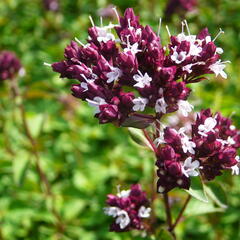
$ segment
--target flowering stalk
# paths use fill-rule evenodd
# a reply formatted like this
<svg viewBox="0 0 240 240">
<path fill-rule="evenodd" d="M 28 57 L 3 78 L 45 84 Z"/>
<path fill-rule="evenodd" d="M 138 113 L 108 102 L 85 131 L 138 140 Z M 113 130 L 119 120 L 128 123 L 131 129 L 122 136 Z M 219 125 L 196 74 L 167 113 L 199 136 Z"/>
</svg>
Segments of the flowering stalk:
<svg viewBox="0 0 240 240">
<path fill-rule="evenodd" d="M 176 219 L 174 223 L 169 230 L 171 232 L 173 231 L 180 221 L 185 210 L 191 198 L 191 194 L 190 196 L 189 194 L 181 210 Z"/>
<path fill-rule="evenodd" d="M 15 100 L 15 102 L 20 112 L 23 125 L 23 128 L 25 132 L 25 134 L 29 141 L 32 147 L 32 152 L 35 158 L 35 162 L 37 171 L 39 175 L 41 182 L 45 190 L 44 191 L 47 197 L 51 197 L 52 201 L 54 202 L 54 195 L 53 195 L 49 181 L 40 164 L 40 160 L 39 155 L 37 148 L 37 143 L 33 136 L 32 135 L 29 128 L 26 117 L 26 113 L 24 105 L 22 101 L 22 97 L 20 93 L 20 90 L 18 86 L 18 82 L 16 78 L 14 78 L 10 80 L 10 86 L 12 93 L 12 95 Z M 57 223 L 57 227 L 60 233 L 63 233 L 65 228 L 63 224 L 60 216 L 55 208 L 54 203 L 51 206 L 51 210 L 56 219 Z"/>
<path fill-rule="evenodd" d="M 26 119 L 26 113 L 24 105 L 22 99 L 23 99 L 18 85 L 17 76 L 20 75 L 20 76 L 24 74 L 24 69 L 23 69 L 19 60 L 14 53 L 8 51 L 4 51 L 0 53 L 0 81 L 7 80 L 10 87 L 11 94 L 16 105 L 20 112 L 22 122 L 24 131 L 26 136 L 30 143 L 32 147 L 32 152 L 35 158 L 36 169 L 38 173 L 46 195 L 47 196 L 51 197 L 52 201 L 54 201 L 54 196 L 51 190 L 51 187 L 46 175 L 43 170 L 40 164 L 40 160 L 39 155 L 37 148 L 37 143 L 32 135 Z M 60 233 L 63 233 L 64 229 L 65 228 L 63 224 L 60 216 L 56 210 L 54 204 L 52 204 L 51 210 L 56 219 L 57 223 L 57 227 Z M 11 155 L 15 155 L 15 152 L 9 146 L 8 149 Z"/>
<path fill-rule="evenodd" d="M 131 190 L 119 193 L 120 195 L 108 197 L 107 204 L 111 206 L 105 209 L 105 213 L 113 217 L 114 221 L 110 230 L 120 232 L 136 229 L 154 232 L 155 214 L 153 208 L 151 211 L 153 215 L 150 220 L 151 227 L 143 221 L 144 216 L 150 217 L 150 209 L 148 205 L 154 206 L 156 191 L 163 196 L 169 233 L 175 238 L 174 230 L 180 221 L 190 199 L 188 197 L 175 222 L 173 223 L 169 201 L 168 192 L 176 188 L 190 190 L 193 178 L 200 178 L 206 181 L 210 181 L 221 175 L 226 170 L 232 170 L 232 174 L 239 174 L 239 158 L 236 153 L 240 145 L 240 133 L 229 119 L 224 117 L 219 113 L 212 113 L 210 109 L 203 110 L 196 114 L 183 127 L 173 126 L 165 126 L 166 115 L 172 113 L 179 115 L 186 120 L 194 107 L 187 101 L 191 91 L 188 84 L 202 81 L 207 79 L 207 74 L 213 74 L 217 77 L 227 78 L 224 68 L 226 63 L 221 60 L 223 49 L 216 46 L 215 40 L 223 33 L 222 29 L 213 39 L 206 28 L 196 35 L 191 34 L 187 22 L 183 20 L 181 33 L 173 36 L 166 25 L 170 41 L 166 46 L 162 45 L 160 36 L 153 31 L 150 26 L 142 26 L 132 9 L 127 9 L 123 17 L 118 16 L 116 9 L 112 9 L 117 14 L 118 24 L 96 26 L 90 16 L 92 27 L 88 29 L 89 34 L 86 45 L 77 39 L 67 46 L 64 53 L 65 60 L 48 65 L 52 67 L 53 71 L 60 73 L 60 78 L 77 79 L 77 83 L 72 85 L 72 95 L 86 102 L 96 110 L 94 116 L 98 119 L 100 124 L 112 123 L 120 127 L 132 127 L 142 129 L 143 134 L 156 158 L 157 174 L 157 191 L 152 190 L 151 203 L 146 201 L 146 197 L 139 185 L 131 187 Z M 153 134 L 146 129 L 150 126 L 154 128 Z M 153 174 L 151 183 L 155 185 L 155 174 Z M 132 198 L 137 193 L 138 198 Z"/>
</svg>

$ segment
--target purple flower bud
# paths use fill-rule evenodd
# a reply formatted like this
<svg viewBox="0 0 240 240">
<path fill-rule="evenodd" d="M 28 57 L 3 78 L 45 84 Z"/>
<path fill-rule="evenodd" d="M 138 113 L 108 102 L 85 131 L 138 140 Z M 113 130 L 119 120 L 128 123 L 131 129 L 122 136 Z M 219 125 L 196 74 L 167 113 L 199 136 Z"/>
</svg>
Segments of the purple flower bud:
<svg viewBox="0 0 240 240">
<path fill-rule="evenodd" d="M 72 41 L 71 41 L 70 45 L 68 45 L 65 49 L 64 53 L 64 57 L 69 60 L 73 60 L 72 61 L 77 63 L 78 62 L 79 62 L 80 57 L 80 53 L 81 49 L 76 42 Z"/>
<path fill-rule="evenodd" d="M 169 161 L 165 161 L 165 168 L 169 174 L 176 177 L 178 176 L 182 176 L 182 170 L 181 170 L 182 168 L 180 163 L 176 161 L 168 160 Z"/>
<path fill-rule="evenodd" d="M 71 89 L 72 93 L 73 96 L 79 98 L 83 100 L 86 98 L 86 92 L 85 94 L 84 89 L 79 85 L 81 84 L 73 84 Z"/>
<path fill-rule="evenodd" d="M 172 129 L 168 127 L 167 126 L 164 130 L 164 140 L 169 144 L 172 146 L 177 146 L 181 145 L 181 139 L 178 133 L 175 129 Z"/>
<path fill-rule="evenodd" d="M 208 29 L 209 28 L 205 28 L 197 35 L 197 39 L 203 40 L 207 38 L 206 37 L 210 36 Z"/>
<path fill-rule="evenodd" d="M 117 120 L 118 116 L 118 107 L 116 105 L 104 104 L 106 105 L 101 105 L 100 108 L 100 112 L 98 116 L 99 120 L 100 123 L 103 124 L 109 122 L 113 122 L 111 121 Z"/>
<path fill-rule="evenodd" d="M 58 0 L 43 0 L 43 3 L 46 10 L 55 12 L 59 10 L 59 4 Z"/>
<path fill-rule="evenodd" d="M 160 80 L 162 85 L 165 85 L 174 80 L 177 68 L 175 67 L 177 66 L 174 66 L 170 67 L 162 67 L 162 68 L 160 67 L 158 76 Z"/>
<path fill-rule="evenodd" d="M 1 52 L 0 53 L 0 80 L 12 79 L 19 71 L 22 67 L 20 62 L 18 58 L 16 57 L 15 53 L 8 51 L 3 51 Z"/>
<path fill-rule="evenodd" d="M 119 66 L 122 70 L 123 72 L 128 74 L 131 73 L 137 72 L 138 66 L 137 58 L 129 51 L 129 52 L 124 53 L 120 53 L 118 57 L 118 62 Z"/>
<path fill-rule="evenodd" d="M 171 15 L 180 11 L 185 11 L 183 12 L 191 11 L 195 8 L 197 4 L 197 0 L 169 0 L 165 11 L 165 15 L 169 18 Z"/>
<path fill-rule="evenodd" d="M 223 150 L 223 151 L 218 154 L 218 157 L 222 164 L 226 167 L 231 167 L 237 164 L 236 158 L 235 160 L 237 154 L 235 149 L 231 147 L 228 147 Z"/>
</svg>

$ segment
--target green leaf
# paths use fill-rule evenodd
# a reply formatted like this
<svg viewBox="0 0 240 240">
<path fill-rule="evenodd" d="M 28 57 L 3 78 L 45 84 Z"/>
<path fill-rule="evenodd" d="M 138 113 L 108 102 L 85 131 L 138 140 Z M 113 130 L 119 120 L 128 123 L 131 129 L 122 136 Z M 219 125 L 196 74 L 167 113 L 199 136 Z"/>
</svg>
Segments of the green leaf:
<svg viewBox="0 0 240 240">
<path fill-rule="evenodd" d="M 222 208 L 226 208 L 228 207 L 226 203 L 227 203 L 226 195 L 222 187 L 218 183 L 214 182 L 210 183 L 208 183 L 208 185 L 204 187 L 207 195 L 216 205 Z"/>
<path fill-rule="evenodd" d="M 152 149 L 152 148 L 148 141 L 144 135 L 142 130 L 134 128 L 128 128 L 130 136 L 134 143 L 136 143 L 136 144 L 141 146 L 148 147 L 151 149 Z"/>
<path fill-rule="evenodd" d="M 137 115 L 139 116 L 133 115 L 131 116 L 124 121 L 121 126 L 126 127 L 131 127 L 139 129 L 143 129 L 147 127 L 154 122 L 155 119 L 151 116 L 147 117 L 143 115 L 144 116 Z"/>
<path fill-rule="evenodd" d="M 19 151 L 15 157 L 13 161 L 13 174 L 14 182 L 18 185 L 22 185 L 29 165 L 29 162 L 30 158 L 28 153 L 24 151 Z"/>
<path fill-rule="evenodd" d="M 67 220 L 71 220 L 72 219 L 77 218 L 78 214 L 84 209 L 86 203 L 83 200 L 79 199 L 73 199 L 64 204 L 63 214 L 65 219 Z"/>
<path fill-rule="evenodd" d="M 193 197 L 203 202 L 207 203 L 208 201 L 207 195 L 206 195 L 203 183 L 202 182 L 200 177 L 192 177 L 191 180 L 191 186 L 189 190 L 184 190 L 187 192 Z"/>
<path fill-rule="evenodd" d="M 45 118 L 44 114 L 28 114 L 27 116 L 27 120 L 31 133 L 34 138 L 38 137 L 40 135 L 41 129 L 42 129 Z"/>
<path fill-rule="evenodd" d="M 207 202 L 209 203 L 204 202 L 200 202 L 194 199 L 192 199 L 189 204 L 185 212 L 185 215 L 188 216 L 204 215 L 205 214 L 218 212 L 222 212 L 225 211 L 221 208 L 216 208 L 212 202 Z"/>
<path fill-rule="evenodd" d="M 159 233 L 157 233 L 156 239 L 163 240 L 173 240 L 174 238 L 168 230 L 164 228 L 160 229 Z"/>
</svg>

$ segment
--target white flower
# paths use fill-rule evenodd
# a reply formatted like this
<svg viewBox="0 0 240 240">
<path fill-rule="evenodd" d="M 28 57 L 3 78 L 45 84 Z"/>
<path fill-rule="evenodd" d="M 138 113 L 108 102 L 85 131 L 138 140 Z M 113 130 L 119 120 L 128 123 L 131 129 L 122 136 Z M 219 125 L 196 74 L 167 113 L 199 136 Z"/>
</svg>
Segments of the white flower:
<svg viewBox="0 0 240 240">
<path fill-rule="evenodd" d="M 134 99 L 133 100 L 133 105 L 134 103 L 133 110 L 136 111 L 144 111 L 145 108 L 147 103 L 148 103 L 148 99 L 147 98 L 143 98 L 139 97 Z"/>
<path fill-rule="evenodd" d="M 187 177 L 193 176 L 197 176 L 199 175 L 198 171 L 195 170 L 198 169 L 200 165 L 200 162 L 198 160 L 194 160 L 192 163 L 192 159 L 193 158 L 189 157 L 184 161 L 184 165 L 182 166 L 182 170 L 183 174 Z"/>
<path fill-rule="evenodd" d="M 91 79 L 85 78 L 87 77 L 83 74 L 80 75 L 85 79 L 86 82 L 81 82 L 80 86 L 85 90 L 82 92 L 88 91 L 88 83 L 90 83 L 94 82 L 95 79 Z M 94 75 L 93 77 L 95 77 Z"/>
<path fill-rule="evenodd" d="M 119 68 L 115 67 L 111 67 L 111 72 L 109 72 L 106 74 L 107 78 L 108 78 L 107 83 L 110 83 L 116 80 L 120 77 L 122 76 L 122 72 Z"/>
<path fill-rule="evenodd" d="M 130 219 L 127 212 L 123 210 L 120 210 L 118 213 L 118 217 L 116 219 L 116 224 L 119 224 L 121 229 L 124 229 L 128 224 L 129 226 L 130 220 Z"/>
<path fill-rule="evenodd" d="M 188 101 L 180 100 L 178 102 L 178 106 L 179 110 L 178 111 L 185 117 L 187 117 L 189 112 L 191 112 L 193 109 L 194 108 L 193 105 L 191 105 Z"/>
<path fill-rule="evenodd" d="M 211 42 L 211 36 L 206 36 L 205 40 L 207 44 L 208 43 Z"/>
<path fill-rule="evenodd" d="M 88 84 L 85 82 L 83 82 L 79 85 L 84 89 L 83 92 L 84 92 L 88 90 Z"/>
<path fill-rule="evenodd" d="M 155 105 L 155 109 L 157 113 L 164 113 L 165 115 L 167 107 L 168 106 L 165 101 L 163 97 L 161 98 L 160 98 L 157 100 Z"/>
<path fill-rule="evenodd" d="M 138 28 L 135 33 L 136 35 L 140 35 L 141 37 L 142 31 L 140 28 Z"/>
<path fill-rule="evenodd" d="M 131 190 L 123 190 L 116 195 L 121 198 L 125 198 L 129 197 Z"/>
<path fill-rule="evenodd" d="M 154 144 L 158 147 L 161 143 L 162 144 L 166 143 L 164 139 L 164 132 L 163 131 L 159 131 L 159 134 L 160 136 L 154 140 Z"/>
<path fill-rule="evenodd" d="M 106 215 L 114 217 L 114 218 L 117 217 L 116 220 L 116 224 L 119 224 L 121 229 L 123 229 L 130 223 L 130 219 L 127 212 L 117 207 L 105 207 L 104 210 L 104 212 Z"/>
<path fill-rule="evenodd" d="M 134 55 L 139 52 L 140 52 L 142 51 L 138 49 L 138 43 L 137 42 L 132 45 L 131 46 L 129 42 L 128 41 L 127 47 L 123 49 L 125 54 L 126 53 L 129 51 Z"/>
<path fill-rule="evenodd" d="M 200 56 L 200 54 L 202 51 L 202 47 L 199 46 L 193 43 L 190 43 L 190 47 L 189 54 L 191 56 Z"/>
<path fill-rule="evenodd" d="M 221 77 L 226 79 L 227 78 L 227 74 L 223 71 L 226 66 L 224 62 L 221 62 L 221 60 L 218 60 L 217 62 L 209 66 L 209 69 L 213 72 L 214 72 L 216 76 L 221 75 Z"/>
<path fill-rule="evenodd" d="M 109 216 L 116 217 L 118 216 L 118 212 L 122 210 L 121 209 L 117 207 L 107 207 L 103 208 L 105 214 Z"/>
<path fill-rule="evenodd" d="M 192 71 L 192 69 L 191 69 L 193 65 L 194 64 L 189 64 L 184 66 L 183 65 L 182 70 L 188 72 L 190 74 Z"/>
<path fill-rule="evenodd" d="M 138 216 L 141 218 L 146 218 L 150 217 L 151 208 L 148 207 L 147 209 L 145 206 L 141 206 L 138 212 Z"/>
<path fill-rule="evenodd" d="M 240 160 L 239 156 L 235 156 L 237 157 L 235 158 L 238 163 L 232 167 L 231 166 L 232 171 L 232 175 L 239 175 L 240 171 L 239 166 Z"/>
<path fill-rule="evenodd" d="M 175 126 L 179 124 L 180 120 L 178 116 L 174 115 L 173 115 L 171 116 L 170 116 L 167 118 L 169 125 Z"/>
<path fill-rule="evenodd" d="M 152 81 L 152 79 L 146 72 L 143 76 L 142 74 L 139 70 L 138 72 L 140 74 L 135 74 L 133 77 L 133 79 L 137 82 L 134 86 L 136 87 L 143 88 L 146 86 L 149 86 L 151 81 Z"/>
<path fill-rule="evenodd" d="M 171 56 L 171 60 L 175 62 L 176 64 L 180 64 L 181 63 L 186 59 L 187 55 L 185 51 L 181 51 L 179 54 L 176 50 L 176 47 L 174 47 L 173 50 L 174 51 L 172 55 Z"/>
<path fill-rule="evenodd" d="M 177 35 L 177 37 L 178 41 L 182 42 L 183 41 L 195 42 L 196 40 L 196 35 L 185 35 L 183 32 Z"/>
<path fill-rule="evenodd" d="M 197 146 L 196 145 L 193 141 L 190 141 L 188 137 L 189 136 L 183 135 L 183 137 L 181 137 L 182 148 L 184 153 L 187 153 L 188 152 L 192 154 L 195 154 L 195 150 L 193 149 Z"/>
<path fill-rule="evenodd" d="M 105 43 L 109 41 L 110 40 L 114 41 L 115 39 L 114 35 L 113 34 L 108 32 L 108 29 L 113 27 L 107 26 L 105 27 L 96 27 L 96 28 L 98 32 L 98 36 L 97 38 L 98 42 L 103 42 Z"/>
<path fill-rule="evenodd" d="M 224 52 L 222 48 L 217 47 L 216 50 L 217 55 L 218 54 L 222 54 Z"/>
<path fill-rule="evenodd" d="M 214 128 L 217 124 L 217 123 L 216 119 L 215 119 L 211 117 L 210 117 L 206 119 L 205 118 L 204 124 L 199 125 L 198 129 L 198 133 L 203 136 L 207 137 L 207 134 L 205 134 L 211 131 L 214 132 Z"/>
<path fill-rule="evenodd" d="M 93 100 L 87 99 L 86 100 L 90 106 L 94 107 L 96 108 L 95 113 L 99 113 L 100 111 L 99 106 L 102 105 L 106 104 L 106 102 L 103 98 L 99 97 L 94 97 Z"/>
</svg>

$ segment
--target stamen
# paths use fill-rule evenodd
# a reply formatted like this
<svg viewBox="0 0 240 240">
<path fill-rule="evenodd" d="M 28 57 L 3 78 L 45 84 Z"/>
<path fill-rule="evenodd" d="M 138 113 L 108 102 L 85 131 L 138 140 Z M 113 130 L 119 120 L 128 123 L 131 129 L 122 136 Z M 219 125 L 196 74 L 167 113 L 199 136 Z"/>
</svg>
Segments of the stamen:
<svg viewBox="0 0 240 240">
<path fill-rule="evenodd" d="M 162 23 L 162 18 L 160 18 L 159 21 L 158 29 L 157 34 L 158 38 L 160 36 L 160 32 Z"/>
<path fill-rule="evenodd" d="M 77 37 L 75 37 L 75 41 L 78 42 L 81 46 L 85 47 L 85 43 L 84 45 Z"/>
<path fill-rule="evenodd" d="M 114 7 L 112 8 L 117 18 L 119 23 L 120 23 L 120 18 L 116 9 L 116 7 Z"/>
<path fill-rule="evenodd" d="M 84 74 L 80 74 L 84 79 L 87 83 L 88 81 L 88 80 Z"/>
<path fill-rule="evenodd" d="M 187 21 L 185 20 L 184 19 L 184 23 L 187 29 L 188 34 L 191 35 L 190 32 Z"/>
<path fill-rule="evenodd" d="M 159 124 L 160 128 L 164 129 L 165 128 L 167 127 L 158 119 L 156 119 L 156 122 Z M 160 132 L 162 131 L 160 129 L 156 129 Z M 156 128 L 157 126 L 155 122 Z"/>
<path fill-rule="evenodd" d="M 167 25 L 166 24 L 166 29 L 169 36 L 170 38 L 171 36 L 171 34 Z"/>
<path fill-rule="evenodd" d="M 185 24 L 182 20 L 181 25 L 182 23 L 182 33 L 184 33 L 184 28 Z"/>
<path fill-rule="evenodd" d="M 213 40 L 213 42 L 222 34 L 224 34 L 224 32 L 220 27 L 219 32 Z"/>
<path fill-rule="evenodd" d="M 100 26 L 103 27 L 103 19 L 101 15 L 100 18 Z"/>
<path fill-rule="evenodd" d="M 127 40 L 127 48 L 131 47 L 130 46 L 130 42 L 129 41 L 130 35 L 128 35 L 126 36 Z"/>
<path fill-rule="evenodd" d="M 224 61 L 220 63 L 225 63 L 223 64 L 227 63 L 231 63 L 231 61 Z"/>
<path fill-rule="evenodd" d="M 89 18 L 91 23 L 93 27 L 95 26 L 94 22 L 91 16 L 89 14 Z"/>
<path fill-rule="evenodd" d="M 43 65 L 46 66 L 51 67 L 51 64 L 44 62 Z"/>
<path fill-rule="evenodd" d="M 120 184 L 119 184 L 115 187 L 117 187 L 117 191 L 120 195 L 121 189 L 120 190 L 121 186 Z"/>
<path fill-rule="evenodd" d="M 138 72 L 141 77 L 143 77 L 143 75 L 140 71 L 139 69 Z"/>
<path fill-rule="evenodd" d="M 236 113 L 235 111 L 232 111 L 230 115 L 229 114 L 228 118 L 232 118 Z"/>
</svg>

